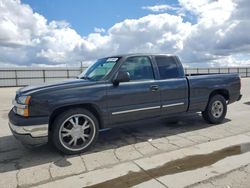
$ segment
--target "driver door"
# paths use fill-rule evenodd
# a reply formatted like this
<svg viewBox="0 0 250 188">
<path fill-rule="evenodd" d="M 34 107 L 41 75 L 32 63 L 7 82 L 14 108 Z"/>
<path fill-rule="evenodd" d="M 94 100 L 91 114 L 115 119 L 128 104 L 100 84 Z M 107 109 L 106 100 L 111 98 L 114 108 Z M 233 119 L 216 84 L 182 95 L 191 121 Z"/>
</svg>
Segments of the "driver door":
<svg viewBox="0 0 250 188">
<path fill-rule="evenodd" d="M 145 56 L 138 56 L 134 57 L 130 57 L 125 60 L 121 66 L 119 71 L 127 71 L 130 77 L 130 82 L 122 82 L 117 86 L 110 84 L 107 90 L 108 107 L 108 111 L 112 125 L 127 122 L 145 119 L 160 116 L 160 92 L 156 83 L 153 69 L 151 61 L 149 57 Z"/>
</svg>

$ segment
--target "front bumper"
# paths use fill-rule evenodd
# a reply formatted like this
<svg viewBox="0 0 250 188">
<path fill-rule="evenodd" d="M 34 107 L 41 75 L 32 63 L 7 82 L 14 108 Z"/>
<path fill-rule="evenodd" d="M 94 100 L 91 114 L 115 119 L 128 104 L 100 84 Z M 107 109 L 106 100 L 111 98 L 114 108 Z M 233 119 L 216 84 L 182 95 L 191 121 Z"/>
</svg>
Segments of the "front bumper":
<svg viewBox="0 0 250 188">
<path fill-rule="evenodd" d="M 14 136 L 25 145 L 33 146 L 37 146 L 42 145 L 48 142 L 48 117 L 33 117 L 25 118 L 21 116 L 17 115 L 11 110 L 9 113 L 9 126 Z"/>
</svg>

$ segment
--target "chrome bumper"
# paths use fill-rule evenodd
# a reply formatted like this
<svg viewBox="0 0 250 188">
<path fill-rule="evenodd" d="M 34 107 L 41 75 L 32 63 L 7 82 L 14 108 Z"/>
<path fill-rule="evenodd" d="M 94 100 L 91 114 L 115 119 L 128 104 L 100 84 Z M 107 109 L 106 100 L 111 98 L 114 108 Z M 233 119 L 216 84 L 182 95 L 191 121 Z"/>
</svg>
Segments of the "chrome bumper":
<svg viewBox="0 0 250 188">
<path fill-rule="evenodd" d="M 48 124 L 37 125 L 25 126 L 19 126 L 15 125 L 10 122 L 9 121 L 9 126 L 12 131 L 20 135 L 29 135 L 34 138 L 39 137 L 47 137 L 48 135 Z"/>
</svg>

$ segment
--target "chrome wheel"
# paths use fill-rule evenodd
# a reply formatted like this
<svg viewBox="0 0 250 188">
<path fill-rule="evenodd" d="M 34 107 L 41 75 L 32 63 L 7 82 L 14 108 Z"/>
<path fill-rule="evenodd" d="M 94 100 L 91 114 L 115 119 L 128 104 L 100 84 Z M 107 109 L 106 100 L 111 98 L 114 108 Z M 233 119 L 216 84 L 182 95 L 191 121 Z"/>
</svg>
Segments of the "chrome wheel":
<svg viewBox="0 0 250 188">
<path fill-rule="evenodd" d="M 211 111 L 212 115 L 216 118 L 220 118 L 222 116 L 224 108 L 223 109 L 223 105 L 221 101 L 215 101 L 212 105 Z"/>
<path fill-rule="evenodd" d="M 95 127 L 94 122 L 89 116 L 82 114 L 75 114 L 70 117 L 63 122 L 60 128 L 59 133 L 59 139 L 62 145 L 69 150 L 74 151 L 78 151 L 83 149 L 87 147 L 93 141 L 96 131 Z"/>
</svg>

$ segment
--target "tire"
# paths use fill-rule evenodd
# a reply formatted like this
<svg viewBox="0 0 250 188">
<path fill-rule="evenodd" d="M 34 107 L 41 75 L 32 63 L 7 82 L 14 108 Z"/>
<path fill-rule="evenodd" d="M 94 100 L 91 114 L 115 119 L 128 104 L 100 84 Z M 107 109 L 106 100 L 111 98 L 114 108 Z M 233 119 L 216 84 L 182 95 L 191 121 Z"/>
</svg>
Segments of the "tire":
<svg viewBox="0 0 250 188">
<path fill-rule="evenodd" d="M 94 145 L 98 137 L 99 133 L 99 124 L 97 118 L 89 111 L 85 109 L 79 108 L 71 109 L 58 115 L 55 120 L 52 126 L 51 139 L 52 143 L 57 149 L 65 154 L 76 154 L 81 153 L 87 151 L 90 147 Z"/>
<path fill-rule="evenodd" d="M 211 97 L 205 110 L 205 111 L 202 112 L 202 115 L 204 119 L 205 120 L 209 123 L 214 124 L 218 124 L 222 122 L 225 118 L 227 112 L 227 108 L 226 99 L 221 95 L 213 95 L 215 96 Z"/>
</svg>

